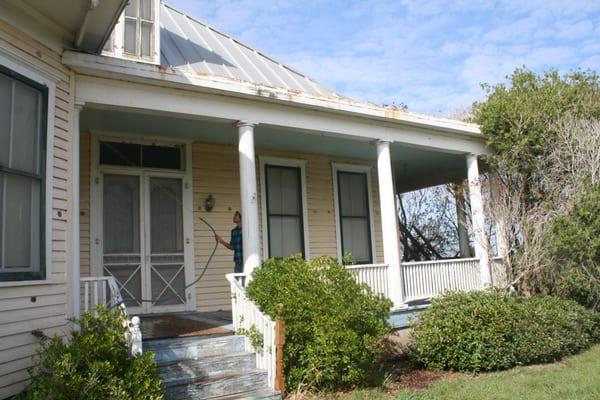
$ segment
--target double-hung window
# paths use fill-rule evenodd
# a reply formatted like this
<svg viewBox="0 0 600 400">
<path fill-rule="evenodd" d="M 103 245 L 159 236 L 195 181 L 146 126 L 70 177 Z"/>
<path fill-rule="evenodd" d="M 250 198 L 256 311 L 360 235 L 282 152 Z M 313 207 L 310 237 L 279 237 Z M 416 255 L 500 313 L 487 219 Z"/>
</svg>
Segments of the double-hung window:
<svg viewBox="0 0 600 400">
<path fill-rule="evenodd" d="M 371 222 L 368 170 L 359 171 L 359 168 L 351 170 L 336 169 L 334 169 L 337 185 L 337 200 L 338 222 L 340 238 L 341 255 L 349 254 L 358 264 L 368 264 L 373 262 Z"/>
<path fill-rule="evenodd" d="M 37 280 L 45 278 L 45 248 L 44 244 L 45 220 L 44 206 L 45 202 L 45 133 L 48 103 L 48 91 L 46 87 L 0 65 L 0 281 Z"/>
<path fill-rule="evenodd" d="M 302 170 L 300 166 L 286 165 L 280 165 L 265 163 L 264 168 L 264 181 L 265 189 L 262 194 L 266 197 L 266 211 L 267 251 L 269 257 L 280 258 L 300 253 L 305 258 L 304 215 L 302 181 Z"/>
</svg>

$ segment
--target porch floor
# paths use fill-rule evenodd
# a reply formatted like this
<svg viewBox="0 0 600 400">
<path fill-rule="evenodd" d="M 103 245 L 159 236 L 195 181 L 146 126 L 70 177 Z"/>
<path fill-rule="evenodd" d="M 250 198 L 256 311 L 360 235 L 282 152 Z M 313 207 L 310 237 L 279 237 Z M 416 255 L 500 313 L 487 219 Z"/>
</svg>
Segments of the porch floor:
<svg viewBox="0 0 600 400">
<path fill-rule="evenodd" d="M 233 332 L 232 319 L 230 311 L 217 311 L 213 312 L 192 312 L 145 315 L 140 315 L 142 336 L 144 340 L 176 338 L 181 337 L 213 335 L 218 334 L 229 334 Z"/>
</svg>

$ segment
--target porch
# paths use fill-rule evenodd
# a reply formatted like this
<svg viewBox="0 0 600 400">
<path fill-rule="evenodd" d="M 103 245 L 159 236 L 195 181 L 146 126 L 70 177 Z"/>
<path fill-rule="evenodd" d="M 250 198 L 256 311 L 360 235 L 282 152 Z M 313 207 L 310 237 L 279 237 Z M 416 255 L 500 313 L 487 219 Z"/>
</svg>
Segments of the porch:
<svg viewBox="0 0 600 400">
<path fill-rule="evenodd" d="M 457 151 L 398 142 L 374 141 L 367 137 L 327 134 L 264 124 L 236 124 L 232 121 L 167 114 L 156 115 L 128 108 L 101 107 L 92 104 L 81 109 L 79 114 L 80 148 L 80 224 L 80 271 L 81 277 L 113 275 L 131 312 L 140 314 L 191 311 L 205 312 L 230 309 L 230 288 L 224 276 L 233 269 L 232 253 L 221 246 L 214 251 L 214 234 L 202 221 L 209 221 L 218 234 L 228 239 L 233 212 L 240 209 L 243 215 L 244 271 L 248 274 L 266 257 L 301 253 L 308 258 L 328 255 L 340 259 L 347 251 L 360 262 L 348 267 L 358 279 L 392 300 L 396 309 L 401 309 L 411 302 L 431 298 L 446 290 L 472 290 L 492 282 L 486 257 L 432 262 L 402 263 L 394 195 L 398 192 L 471 178 L 471 200 L 475 206 L 474 225 L 482 224 L 482 210 L 477 178 L 477 157 Z M 148 151 L 148 164 L 127 151 Z M 279 204 L 268 206 L 271 191 L 280 197 Z M 475 239 L 476 254 L 488 253 Z M 269 174 L 281 181 L 273 188 Z"/>
</svg>

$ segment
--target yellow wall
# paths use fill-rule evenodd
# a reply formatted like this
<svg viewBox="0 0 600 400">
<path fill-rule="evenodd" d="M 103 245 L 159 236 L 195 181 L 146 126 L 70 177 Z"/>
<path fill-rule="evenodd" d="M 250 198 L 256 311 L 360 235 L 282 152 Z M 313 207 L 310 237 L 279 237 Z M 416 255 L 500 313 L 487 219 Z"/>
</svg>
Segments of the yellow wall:
<svg viewBox="0 0 600 400">
<path fill-rule="evenodd" d="M 39 340 L 31 334 L 31 330 L 42 330 L 46 335 L 63 334 L 67 331 L 68 301 L 68 275 L 70 210 L 69 201 L 71 184 L 70 179 L 71 130 L 73 113 L 73 84 L 72 73 L 61 65 L 60 55 L 53 52 L 6 23 L 0 21 L 0 48 L 23 54 L 32 63 L 51 70 L 61 78 L 56 82 L 53 157 L 53 168 L 47 173 L 52 175 L 52 234 L 49 242 L 52 248 L 51 259 L 45 262 L 51 284 L 0 287 L 0 399 L 16 394 L 25 386 L 29 376 L 26 369 L 32 365 L 32 357 L 39 346 Z"/>
</svg>

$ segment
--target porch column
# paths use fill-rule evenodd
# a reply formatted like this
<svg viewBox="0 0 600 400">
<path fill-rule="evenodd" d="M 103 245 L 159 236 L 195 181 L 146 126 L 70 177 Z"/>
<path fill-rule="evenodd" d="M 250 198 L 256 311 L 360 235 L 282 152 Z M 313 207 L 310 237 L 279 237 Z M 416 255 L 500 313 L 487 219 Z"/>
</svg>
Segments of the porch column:
<svg viewBox="0 0 600 400">
<path fill-rule="evenodd" d="M 395 308 L 400 307 L 403 303 L 403 286 L 401 268 L 400 244 L 398 230 L 398 218 L 395 200 L 390 151 L 390 143 L 386 141 L 377 141 L 377 159 L 379 194 L 384 256 L 384 260 L 388 267 L 388 284 L 390 296 Z"/>
<path fill-rule="evenodd" d="M 491 277 L 489 265 L 488 244 L 485 229 L 485 221 L 481 188 L 479 177 L 478 162 L 477 156 L 473 154 L 468 154 L 466 158 L 467 162 L 467 169 L 470 203 L 471 203 L 472 221 L 474 237 L 475 256 L 479 259 L 481 280 L 483 287 L 491 285 Z"/>
<path fill-rule="evenodd" d="M 83 104 L 76 104 L 74 108 L 72 132 L 71 142 L 72 146 L 71 151 L 71 180 L 71 198 L 72 202 L 71 209 L 71 242 L 72 246 L 71 259 L 71 308 L 73 317 L 80 318 L 80 304 L 81 300 L 80 293 L 80 201 L 80 113 L 83 107 Z"/>
<path fill-rule="evenodd" d="M 465 210 L 464 193 L 463 195 L 462 185 L 455 185 L 456 188 L 455 193 L 456 210 L 457 218 L 457 224 L 460 254 L 461 258 L 467 258 L 471 257 L 467 225 L 467 219 Z"/>
<path fill-rule="evenodd" d="M 247 121 L 239 121 L 234 125 L 238 128 L 239 134 L 239 141 L 238 145 L 239 155 L 240 183 L 240 188 L 242 223 L 243 252 L 244 262 L 244 273 L 250 275 L 254 269 L 260 266 L 260 252 L 257 190 L 254 141 L 254 128 L 255 124 Z"/>
</svg>

